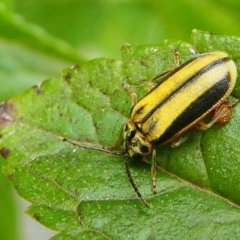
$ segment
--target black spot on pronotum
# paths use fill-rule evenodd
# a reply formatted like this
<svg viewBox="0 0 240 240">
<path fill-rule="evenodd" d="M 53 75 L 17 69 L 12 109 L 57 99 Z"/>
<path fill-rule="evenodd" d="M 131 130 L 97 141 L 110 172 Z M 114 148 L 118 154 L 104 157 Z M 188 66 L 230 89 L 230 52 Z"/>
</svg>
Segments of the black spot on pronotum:
<svg viewBox="0 0 240 240">
<path fill-rule="evenodd" d="M 10 150 L 6 148 L 1 148 L 0 151 L 1 156 L 5 159 L 7 159 L 8 155 L 9 157 L 10 151 Z"/>
<path fill-rule="evenodd" d="M 158 123 L 159 125 L 159 121 L 150 121 L 149 126 L 149 128 L 147 134 L 150 135 L 154 132 L 157 126 Z"/>
<path fill-rule="evenodd" d="M 13 116 L 13 100 L 9 100 L 0 104 L 0 126 L 14 121 Z"/>
</svg>

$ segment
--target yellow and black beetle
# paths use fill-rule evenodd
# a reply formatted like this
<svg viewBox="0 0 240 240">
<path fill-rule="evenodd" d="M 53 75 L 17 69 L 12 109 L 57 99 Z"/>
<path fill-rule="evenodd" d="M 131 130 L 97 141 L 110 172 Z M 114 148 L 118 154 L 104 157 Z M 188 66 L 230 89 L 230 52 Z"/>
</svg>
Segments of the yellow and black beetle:
<svg viewBox="0 0 240 240">
<path fill-rule="evenodd" d="M 190 130 L 196 127 L 204 130 L 210 127 L 217 122 L 224 122 L 228 121 L 231 115 L 231 109 L 237 102 L 228 102 L 227 98 L 232 91 L 235 85 L 237 77 L 237 71 L 235 63 L 229 57 L 225 52 L 216 51 L 208 53 L 200 54 L 192 58 L 168 73 L 163 78 L 161 82 L 154 87 L 143 97 L 138 102 L 134 96 L 134 103 L 130 113 L 130 119 L 123 125 L 121 142 L 126 150 L 122 152 L 96 146 L 80 144 L 74 141 L 64 138 L 64 140 L 79 147 L 102 151 L 113 154 L 120 155 L 126 154 L 128 157 L 125 162 L 128 176 L 135 191 L 145 205 L 149 206 L 139 192 L 133 180 L 128 167 L 129 159 L 135 156 L 143 156 L 152 155 L 151 171 L 153 192 L 156 192 L 156 185 L 155 181 L 156 169 L 156 151 L 157 147 L 168 143 L 176 147 L 188 137 Z M 203 118 L 213 112 L 213 116 L 209 123 L 204 123 Z M 159 75 L 154 78 L 155 80 L 161 76 Z"/>
</svg>

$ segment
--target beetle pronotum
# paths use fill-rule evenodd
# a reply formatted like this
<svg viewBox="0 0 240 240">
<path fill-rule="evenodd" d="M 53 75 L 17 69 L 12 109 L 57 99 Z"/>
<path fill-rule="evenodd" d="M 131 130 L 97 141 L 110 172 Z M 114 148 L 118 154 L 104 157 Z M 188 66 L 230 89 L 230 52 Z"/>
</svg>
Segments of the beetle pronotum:
<svg viewBox="0 0 240 240">
<path fill-rule="evenodd" d="M 154 87 L 143 97 L 139 100 L 133 95 L 134 104 L 130 113 L 130 117 L 122 129 L 122 133 L 121 142 L 124 147 L 125 151 L 118 151 L 107 148 L 87 144 L 83 144 L 64 138 L 63 139 L 68 142 L 79 147 L 95 150 L 117 155 L 128 155 L 125 161 L 126 170 L 132 186 L 140 199 L 146 206 L 150 207 L 138 190 L 129 170 L 128 164 L 130 159 L 135 156 L 143 156 L 152 155 L 151 165 L 152 187 L 154 194 L 156 191 L 156 185 L 155 181 L 156 171 L 156 151 L 157 147 L 168 143 L 175 147 L 181 144 L 188 136 L 190 131 L 194 128 L 207 129 L 217 122 L 224 122 L 228 121 L 231 115 L 231 108 L 237 104 L 237 101 L 229 102 L 227 100 L 235 85 L 237 77 L 236 65 L 225 52 L 215 52 L 200 54 L 192 58 L 168 73 L 163 78 L 161 82 Z M 214 113 L 212 119 L 207 123 L 204 122 L 204 117 L 210 113 Z M 161 75 L 157 75 L 154 79 L 158 78 Z"/>
</svg>

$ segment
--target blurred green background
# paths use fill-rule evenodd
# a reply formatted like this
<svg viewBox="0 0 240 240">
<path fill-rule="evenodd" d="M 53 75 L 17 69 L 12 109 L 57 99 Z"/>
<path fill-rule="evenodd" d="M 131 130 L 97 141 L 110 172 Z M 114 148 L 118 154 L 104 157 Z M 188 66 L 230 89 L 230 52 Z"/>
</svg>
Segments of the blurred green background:
<svg viewBox="0 0 240 240">
<path fill-rule="evenodd" d="M 155 43 L 161 43 L 166 39 L 187 41 L 191 43 L 191 32 L 194 28 L 220 34 L 240 36 L 239 22 L 240 18 L 240 0 L 203 0 L 199 1 L 185 0 L 171 1 L 155 0 L 138 1 L 134 0 L 99 0 L 94 1 L 90 0 L 18 0 L 14 1 L 8 0 L 0 0 L 0 102 L 8 99 L 29 87 L 40 82 L 45 79 L 59 76 L 60 70 L 80 62 L 99 57 L 115 58 L 121 60 L 121 54 L 120 49 L 123 44 L 139 45 Z M 0 173 L 0 240 L 27 239 L 25 231 L 19 227 L 20 220 L 18 207 L 20 201 L 15 199 L 10 185 L 5 176 Z M 39 238 L 35 235 L 28 239 L 45 239 L 41 233 Z M 4 164 L 4 160 L 0 157 L 0 165 Z"/>
</svg>

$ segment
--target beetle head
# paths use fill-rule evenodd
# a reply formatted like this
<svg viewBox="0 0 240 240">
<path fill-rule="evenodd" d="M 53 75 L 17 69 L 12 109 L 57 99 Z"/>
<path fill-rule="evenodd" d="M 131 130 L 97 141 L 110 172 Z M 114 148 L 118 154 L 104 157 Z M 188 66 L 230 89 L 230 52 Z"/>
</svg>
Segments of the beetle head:
<svg viewBox="0 0 240 240">
<path fill-rule="evenodd" d="M 124 127 L 123 134 L 123 143 L 127 153 L 128 153 L 130 157 L 137 155 L 143 156 L 148 155 L 152 153 L 152 145 L 140 131 L 130 119 L 125 125 Z"/>
</svg>

